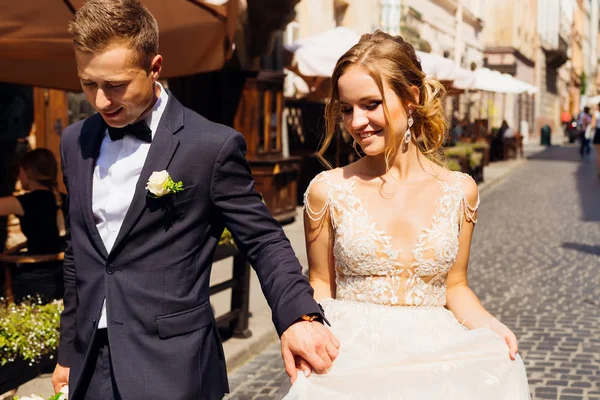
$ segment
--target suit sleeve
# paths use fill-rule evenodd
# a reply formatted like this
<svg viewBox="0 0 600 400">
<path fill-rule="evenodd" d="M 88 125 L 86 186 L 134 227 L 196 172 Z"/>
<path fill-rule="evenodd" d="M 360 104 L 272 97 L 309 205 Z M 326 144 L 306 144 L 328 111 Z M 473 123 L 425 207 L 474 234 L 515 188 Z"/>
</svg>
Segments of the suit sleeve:
<svg viewBox="0 0 600 400">
<path fill-rule="evenodd" d="M 64 305 L 64 309 L 61 315 L 60 328 L 60 338 L 57 362 L 63 366 L 70 366 L 75 351 L 74 347 L 75 327 L 75 314 L 77 302 L 75 266 L 71 241 L 70 216 L 70 211 L 65 215 L 66 241 L 66 248 L 64 254 L 63 268 L 64 282 L 64 295 L 63 299 Z M 64 183 L 67 190 L 67 202 L 70 195 L 68 181 L 68 170 L 66 166 L 65 135 L 61 141 L 61 165 Z"/>
<path fill-rule="evenodd" d="M 245 158 L 246 144 L 241 134 L 236 132 L 226 139 L 219 150 L 212 175 L 211 188 L 211 198 L 226 226 L 231 232 L 240 250 L 250 262 L 256 271 L 264 294 L 272 311 L 272 318 L 279 335 L 304 314 L 318 313 L 322 315 L 320 308 L 313 298 L 313 291 L 307 279 L 302 273 L 302 268 L 292 248 L 279 223 L 274 219 L 254 188 L 254 183 L 249 166 Z"/>
</svg>

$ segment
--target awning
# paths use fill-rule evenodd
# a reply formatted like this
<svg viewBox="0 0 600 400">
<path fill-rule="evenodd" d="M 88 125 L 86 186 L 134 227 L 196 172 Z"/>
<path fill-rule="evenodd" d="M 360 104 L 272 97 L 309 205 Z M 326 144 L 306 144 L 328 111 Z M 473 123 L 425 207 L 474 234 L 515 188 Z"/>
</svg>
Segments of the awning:
<svg viewBox="0 0 600 400">
<path fill-rule="evenodd" d="M 291 66 L 293 70 L 297 70 L 301 75 L 312 77 L 330 77 L 337 62 L 340 57 L 353 46 L 358 43 L 360 36 L 352 30 L 344 27 L 337 27 L 337 28 L 300 40 L 286 46 L 286 50 L 293 53 L 292 65 Z"/>
<path fill-rule="evenodd" d="M 297 41 L 285 48 L 293 54 L 288 68 L 306 81 L 307 85 L 295 84 L 298 90 L 312 90 L 313 82 L 309 82 L 309 78 L 322 77 L 330 77 L 337 61 L 343 54 L 359 41 L 360 35 L 347 28 L 339 27 L 331 30 Z M 456 65 L 454 61 L 435 54 L 416 51 L 417 56 L 420 60 L 423 72 L 427 75 L 440 81 L 451 82 L 454 88 L 466 90 L 478 90 L 502 93 L 537 93 L 539 89 L 510 75 L 484 68 L 471 71 Z"/>
<path fill-rule="evenodd" d="M 425 53 L 420 51 L 416 51 L 417 57 L 420 59 L 423 72 L 428 76 L 432 77 L 440 81 L 449 81 L 453 82 L 458 80 L 464 83 L 464 85 L 471 86 L 474 84 L 475 76 L 474 72 L 456 65 L 454 61 L 439 55 L 430 53 Z M 457 87 L 454 83 L 453 86 L 459 89 L 465 89 L 465 87 Z"/>
<path fill-rule="evenodd" d="M 458 79 L 454 81 L 453 85 L 459 89 L 477 90 L 500 93 L 508 93 L 519 94 L 523 93 L 532 94 L 539 92 L 539 88 L 515 78 L 508 74 L 503 74 L 498 71 L 494 71 L 487 68 L 479 68 L 474 71 L 474 79 L 465 80 L 463 79 Z"/>
<path fill-rule="evenodd" d="M 0 3 L 0 81 L 69 90 L 81 90 L 77 77 L 72 42 L 67 30 L 68 23 L 72 18 L 73 12 L 83 4 L 84 0 L 21 0 Z M 160 53 L 164 56 L 163 69 L 160 78 L 166 78 L 220 69 L 230 55 L 237 22 L 238 0 L 142 0 L 158 21 L 160 33 Z"/>
</svg>

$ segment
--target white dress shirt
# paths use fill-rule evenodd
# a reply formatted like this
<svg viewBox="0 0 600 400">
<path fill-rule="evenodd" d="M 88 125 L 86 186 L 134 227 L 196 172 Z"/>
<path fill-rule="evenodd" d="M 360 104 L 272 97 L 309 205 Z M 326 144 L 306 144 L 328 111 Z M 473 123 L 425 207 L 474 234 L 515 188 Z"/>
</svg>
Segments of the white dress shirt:
<svg viewBox="0 0 600 400">
<path fill-rule="evenodd" d="M 107 251 L 110 252 L 117 237 L 134 195 L 135 189 L 151 144 L 142 141 L 132 135 L 126 135 L 120 140 L 112 141 L 106 129 L 93 174 L 93 184 L 92 209 L 97 228 Z M 143 119 L 151 130 L 153 139 L 161 117 L 167 105 L 168 95 L 161 84 L 157 82 L 160 89 L 160 95 L 152 109 L 144 115 Z M 98 329 L 107 327 L 106 306 L 106 299 L 104 299 L 101 317 L 98 325 Z"/>
</svg>

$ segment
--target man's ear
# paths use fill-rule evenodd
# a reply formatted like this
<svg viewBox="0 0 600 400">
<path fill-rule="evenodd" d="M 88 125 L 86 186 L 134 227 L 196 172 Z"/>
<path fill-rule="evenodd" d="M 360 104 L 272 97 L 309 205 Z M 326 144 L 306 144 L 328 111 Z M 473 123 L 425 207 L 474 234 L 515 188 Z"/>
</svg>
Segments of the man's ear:
<svg viewBox="0 0 600 400">
<path fill-rule="evenodd" d="M 154 81 L 158 80 L 162 67 L 162 63 L 163 59 L 161 55 L 157 54 L 153 59 L 150 66 L 149 73 L 151 74 Z"/>
</svg>

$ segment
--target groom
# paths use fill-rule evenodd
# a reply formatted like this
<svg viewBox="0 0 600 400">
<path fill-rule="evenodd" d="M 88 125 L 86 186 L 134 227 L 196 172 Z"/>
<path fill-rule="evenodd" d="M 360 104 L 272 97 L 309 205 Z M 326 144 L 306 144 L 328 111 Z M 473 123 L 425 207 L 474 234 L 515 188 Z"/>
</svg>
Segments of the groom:
<svg viewBox="0 0 600 400">
<path fill-rule="evenodd" d="M 282 343 L 282 353 L 288 374 L 295 378 L 297 360 L 307 361 L 317 372 L 326 372 L 337 355 L 339 343 L 322 323 L 323 316 L 287 238 L 258 196 L 244 155 L 245 145 L 242 135 L 229 128 L 209 121 L 185 107 L 157 82 L 163 59 L 158 53 L 158 29 L 154 17 L 136 0 L 89 0 L 76 14 L 70 26 L 74 44 L 78 73 L 85 96 L 98 113 L 69 127 L 63 132 L 61 150 L 64 178 L 70 200 L 68 242 L 64 265 L 65 288 L 58 361 L 52 380 L 56 391 L 68 383 L 71 399 L 221 399 L 228 389 L 224 355 L 209 301 L 209 280 L 213 255 L 224 227 L 229 227 L 239 247 L 256 270 Z"/>
</svg>

